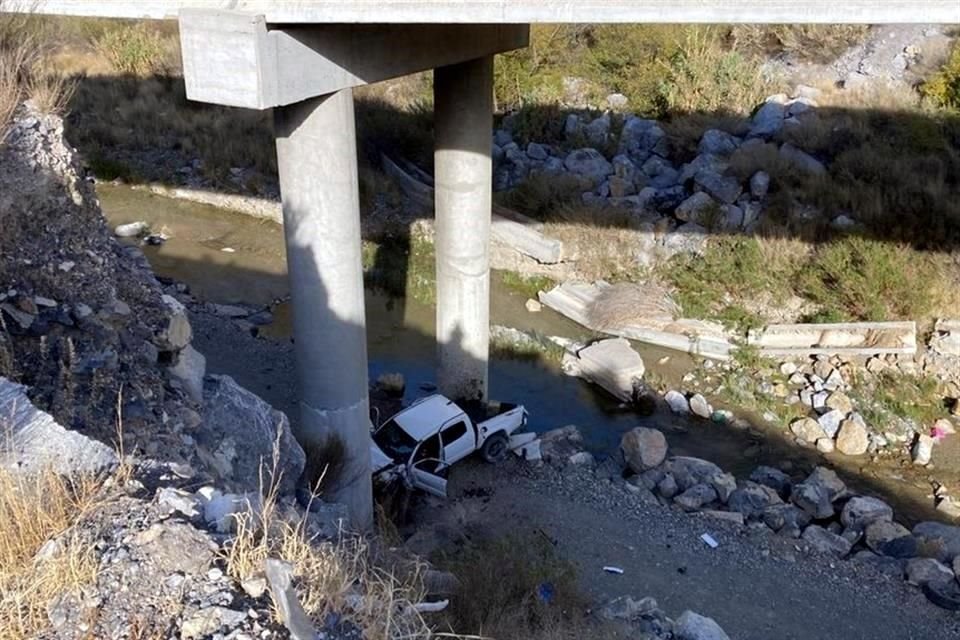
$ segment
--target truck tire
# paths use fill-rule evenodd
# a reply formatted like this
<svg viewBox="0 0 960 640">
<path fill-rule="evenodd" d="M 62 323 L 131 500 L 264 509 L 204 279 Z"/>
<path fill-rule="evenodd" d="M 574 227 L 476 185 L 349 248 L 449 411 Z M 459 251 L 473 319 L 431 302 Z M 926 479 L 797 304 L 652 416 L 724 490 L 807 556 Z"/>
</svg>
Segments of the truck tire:
<svg viewBox="0 0 960 640">
<path fill-rule="evenodd" d="M 481 448 L 481 455 L 485 461 L 492 464 L 496 464 L 504 461 L 509 453 L 509 439 L 504 433 L 499 432 L 487 438 Z"/>
</svg>

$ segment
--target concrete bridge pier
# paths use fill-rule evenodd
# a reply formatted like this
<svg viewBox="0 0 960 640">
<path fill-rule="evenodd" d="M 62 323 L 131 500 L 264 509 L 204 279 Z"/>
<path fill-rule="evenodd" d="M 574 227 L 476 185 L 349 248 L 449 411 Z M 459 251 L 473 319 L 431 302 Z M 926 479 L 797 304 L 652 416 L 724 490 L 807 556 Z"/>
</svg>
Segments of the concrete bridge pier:
<svg viewBox="0 0 960 640">
<path fill-rule="evenodd" d="M 348 89 L 274 109 L 276 140 L 299 382 L 301 420 L 297 436 L 309 456 L 318 461 L 328 461 L 325 496 L 347 506 L 354 525 L 368 529 L 373 522 L 369 442 L 370 431 L 365 316 L 353 93 Z"/>
<path fill-rule="evenodd" d="M 487 396 L 489 331 L 489 262 L 492 190 L 491 140 L 493 101 L 493 57 L 486 56 L 461 63 L 437 68 L 434 73 L 435 109 L 436 327 L 439 365 L 437 374 L 440 391 L 452 398 L 485 400 Z"/>
</svg>

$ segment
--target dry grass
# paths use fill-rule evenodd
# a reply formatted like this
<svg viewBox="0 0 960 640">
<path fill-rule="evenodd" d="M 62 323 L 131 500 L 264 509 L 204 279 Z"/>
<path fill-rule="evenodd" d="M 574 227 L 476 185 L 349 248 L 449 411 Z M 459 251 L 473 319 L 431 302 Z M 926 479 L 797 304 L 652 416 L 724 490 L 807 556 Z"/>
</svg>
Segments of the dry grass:
<svg viewBox="0 0 960 640">
<path fill-rule="evenodd" d="M 68 532 L 93 504 L 100 485 L 96 478 L 65 478 L 49 470 L 30 475 L 19 474 L 0 467 L 0 640 L 19 640 L 32 636 L 48 624 L 47 606 L 58 595 L 75 592 L 93 582 L 96 576 L 97 562 L 93 548 Z M 50 540 L 55 540 L 55 552 L 50 559 L 35 559 L 37 552 Z"/>
<path fill-rule="evenodd" d="M 665 287 L 652 279 L 644 284 L 639 284 L 623 282 L 604 289 L 587 310 L 591 325 L 599 329 L 616 329 L 635 324 L 643 320 L 660 320 L 669 322 L 679 316 L 679 310 Z"/>
<path fill-rule="evenodd" d="M 372 550 L 362 537 L 343 534 L 336 542 L 317 539 L 310 534 L 307 515 L 300 516 L 283 513 L 277 501 L 277 486 L 275 482 L 262 496 L 260 509 L 236 516 L 236 534 L 225 552 L 227 574 L 239 580 L 263 573 L 265 560 L 269 558 L 279 558 L 293 565 L 296 590 L 304 610 L 317 624 L 321 624 L 328 613 L 343 613 L 362 630 L 365 638 L 392 640 L 434 637 L 430 628 L 413 606 L 424 594 L 419 574 L 402 579 L 374 565 Z"/>
<path fill-rule="evenodd" d="M 577 278 L 585 280 L 607 279 L 616 281 L 634 279 L 640 271 L 636 258 L 638 243 L 635 220 L 627 210 L 614 208 L 598 209 L 582 206 L 566 206 L 556 212 L 544 226 L 543 234 L 561 240 L 564 244 L 564 250 L 575 264 L 575 274 Z"/>
<path fill-rule="evenodd" d="M 870 27 L 866 25 L 748 25 L 733 26 L 730 31 L 730 38 L 736 48 L 752 55 L 773 55 L 788 54 L 800 59 L 823 63 L 833 61 L 850 47 L 863 41 L 866 37 Z"/>
</svg>

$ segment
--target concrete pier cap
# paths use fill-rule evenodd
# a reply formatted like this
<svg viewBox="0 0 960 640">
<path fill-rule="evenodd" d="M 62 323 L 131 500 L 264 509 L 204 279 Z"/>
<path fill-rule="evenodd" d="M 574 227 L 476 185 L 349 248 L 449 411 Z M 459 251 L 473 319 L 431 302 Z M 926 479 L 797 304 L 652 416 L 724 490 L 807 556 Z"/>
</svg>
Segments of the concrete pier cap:
<svg viewBox="0 0 960 640">
<path fill-rule="evenodd" d="M 492 55 L 526 46 L 530 23 L 960 23 L 960 2 L 953 0 L 595 0 L 57 0 L 7 0 L 3 10 L 30 13 L 142 19 L 179 19 L 186 91 L 191 100 L 230 106 L 275 110 L 278 160 L 293 303 L 302 414 L 299 437 L 307 448 L 327 448 L 335 441 L 342 445 L 345 459 L 329 490 L 332 498 L 346 503 L 357 529 L 372 527 L 369 449 L 370 431 L 357 174 L 352 88 L 435 68 L 438 376 L 442 390 L 457 398 L 486 397 L 489 308 L 489 247 L 491 200 Z"/>
</svg>

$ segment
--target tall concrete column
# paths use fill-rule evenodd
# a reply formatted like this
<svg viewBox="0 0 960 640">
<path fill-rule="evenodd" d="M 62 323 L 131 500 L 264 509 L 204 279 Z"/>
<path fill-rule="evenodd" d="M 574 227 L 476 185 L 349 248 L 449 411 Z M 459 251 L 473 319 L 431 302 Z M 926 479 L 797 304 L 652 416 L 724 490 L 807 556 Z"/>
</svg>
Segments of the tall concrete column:
<svg viewBox="0 0 960 640">
<path fill-rule="evenodd" d="M 343 445 L 343 465 L 330 465 L 326 480 L 330 499 L 347 504 L 353 524 L 361 529 L 372 526 L 372 495 L 369 446 L 370 436 L 365 318 L 355 128 L 352 91 L 345 90 L 275 109 L 275 128 L 289 277 L 292 299 L 295 346 L 301 398 L 301 423 L 296 436 L 307 451 L 323 457 Z"/>
<path fill-rule="evenodd" d="M 437 68 L 434 77 L 435 105 L 436 268 L 437 306 L 436 325 L 439 361 L 438 379 L 440 391 L 455 399 L 487 399 L 489 328 L 489 256 L 492 192 L 491 140 L 493 101 L 493 57 L 488 56 L 458 64 Z"/>
</svg>

